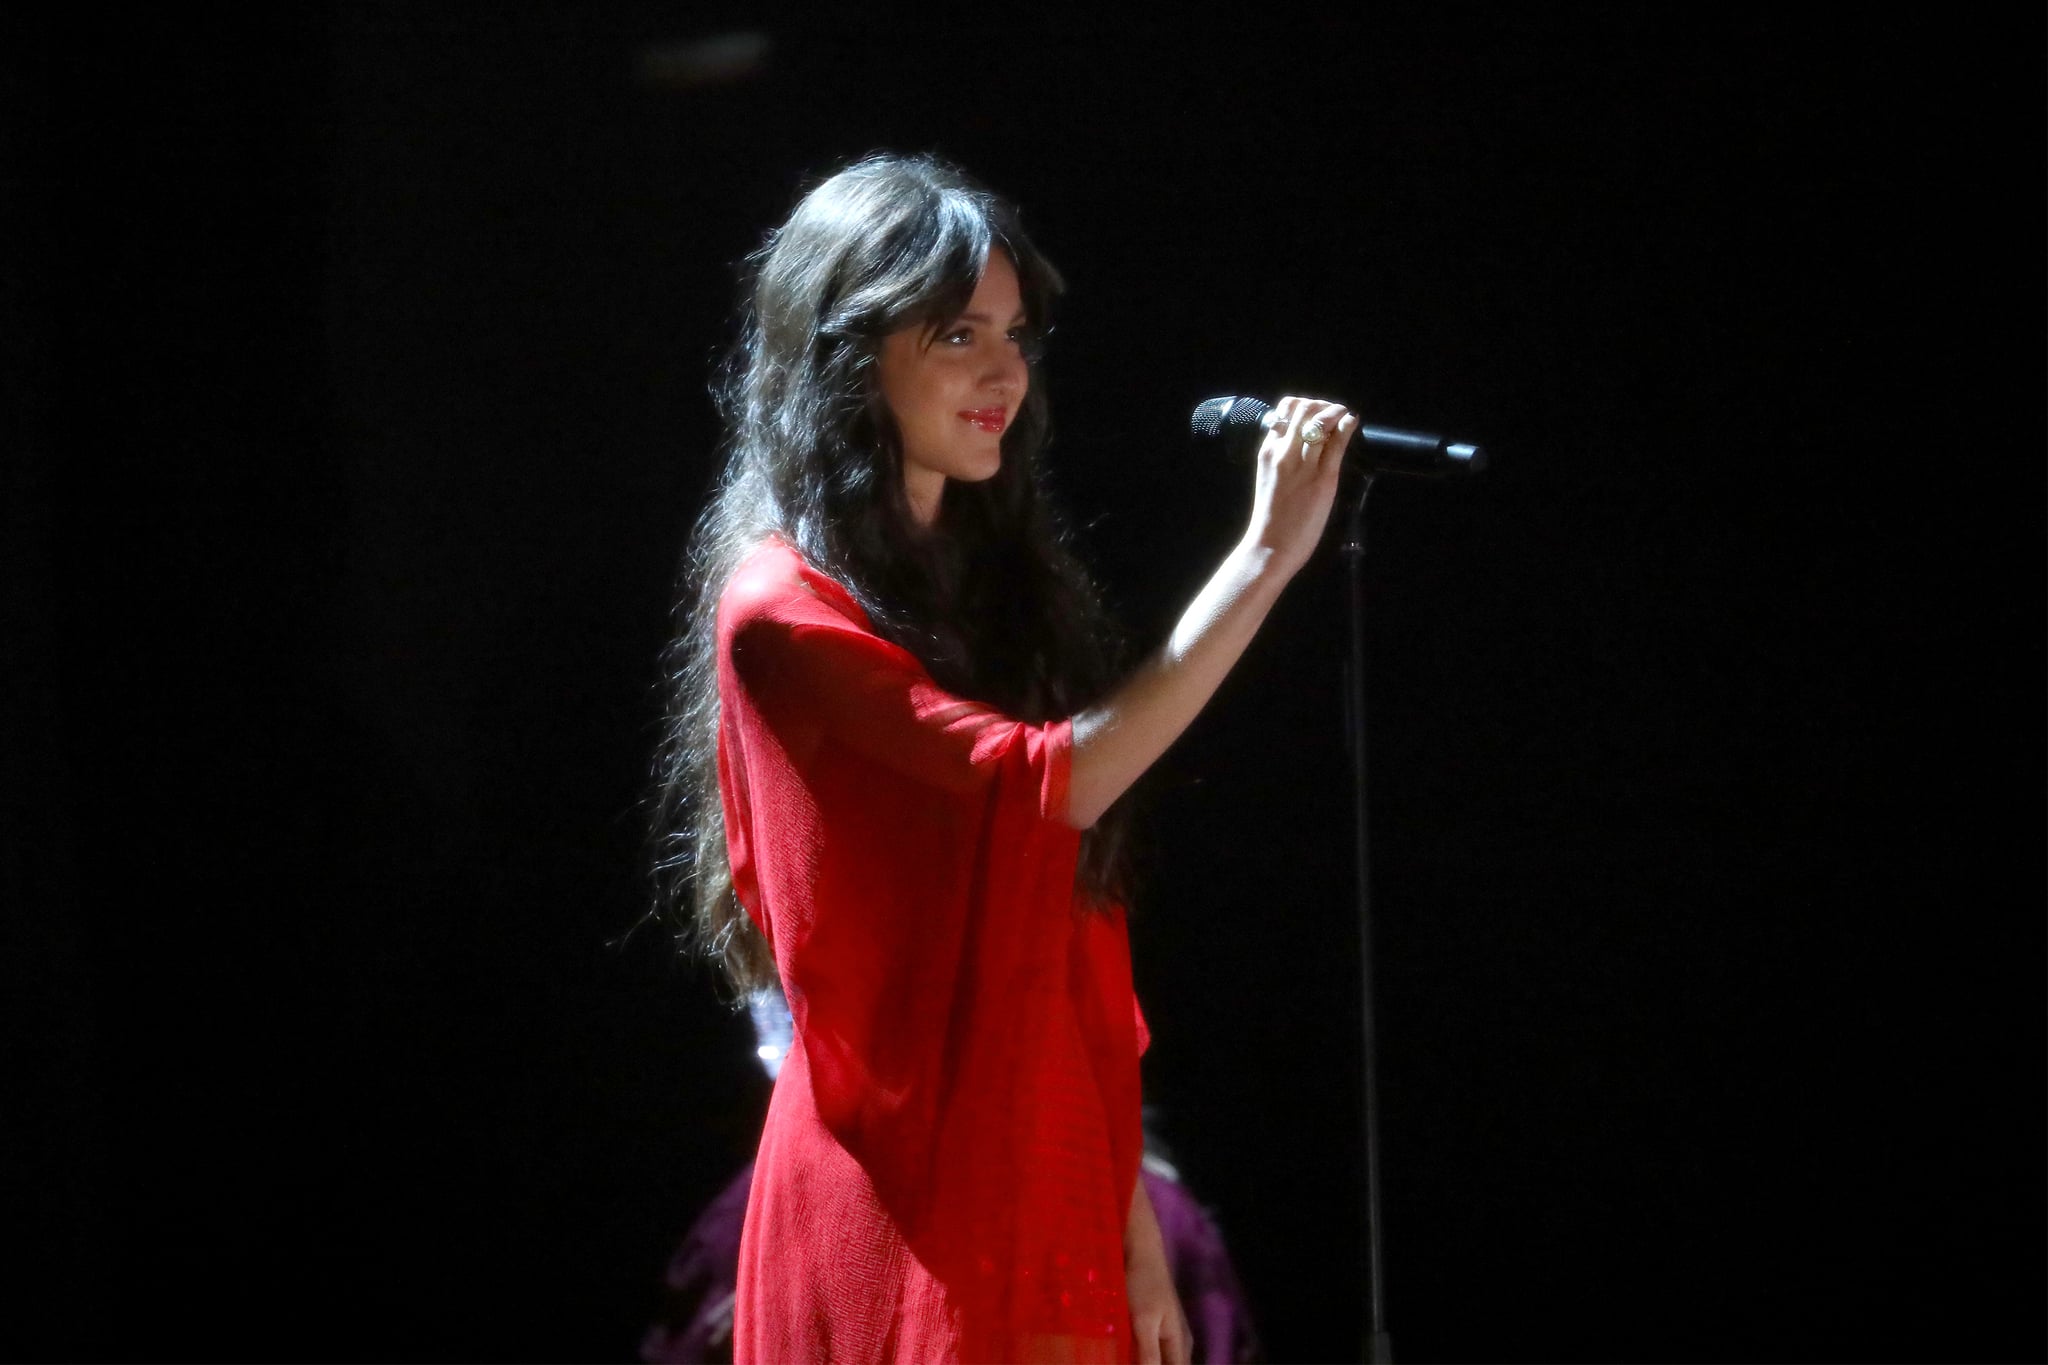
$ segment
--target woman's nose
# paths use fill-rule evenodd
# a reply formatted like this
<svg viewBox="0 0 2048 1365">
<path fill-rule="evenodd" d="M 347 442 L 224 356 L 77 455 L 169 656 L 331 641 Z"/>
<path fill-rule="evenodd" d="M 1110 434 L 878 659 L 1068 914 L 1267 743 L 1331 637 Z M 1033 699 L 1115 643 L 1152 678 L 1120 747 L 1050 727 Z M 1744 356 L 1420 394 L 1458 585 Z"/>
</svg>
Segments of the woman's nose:
<svg viewBox="0 0 2048 1365">
<path fill-rule="evenodd" d="M 1028 376 L 1028 366 L 1023 356 L 1015 346 L 1006 340 L 993 350 L 984 364 L 982 382 L 986 386 L 1021 390 Z"/>
</svg>

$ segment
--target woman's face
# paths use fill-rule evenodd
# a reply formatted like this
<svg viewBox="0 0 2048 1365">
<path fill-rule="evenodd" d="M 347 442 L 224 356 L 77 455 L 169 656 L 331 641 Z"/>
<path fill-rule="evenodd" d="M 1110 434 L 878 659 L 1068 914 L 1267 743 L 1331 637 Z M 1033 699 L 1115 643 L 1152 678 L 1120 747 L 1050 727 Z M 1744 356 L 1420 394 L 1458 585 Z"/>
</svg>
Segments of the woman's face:
<svg viewBox="0 0 2048 1365">
<path fill-rule="evenodd" d="M 913 513 L 922 526 L 933 525 L 947 478 L 976 482 L 991 478 L 1001 467 L 1001 435 L 1015 419 L 1030 381 L 1021 336 L 1027 322 L 1015 269 L 1003 250 L 991 250 L 976 290 L 963 313 L 928 335 L 920 324 L 900 329 L 884 337 L 879 362 L 879 386 L 902 435 L 905 488 Z"/>
</svg>

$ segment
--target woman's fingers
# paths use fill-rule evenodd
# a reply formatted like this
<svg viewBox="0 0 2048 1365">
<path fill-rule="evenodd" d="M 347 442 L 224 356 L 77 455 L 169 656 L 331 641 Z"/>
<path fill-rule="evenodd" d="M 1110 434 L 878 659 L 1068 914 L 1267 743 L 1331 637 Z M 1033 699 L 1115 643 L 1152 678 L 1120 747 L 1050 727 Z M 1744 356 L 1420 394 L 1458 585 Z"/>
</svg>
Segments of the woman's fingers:
<svg viewBox="0 0 2048 1365">
<path fill-rule="evenodd" d="M 1261 450 L 1254 481 L 1251 533 L 1257 543 L 1273 551 L 1289 575 L 1311 556 L 1326 524 L 1337 491 L 1344 453 L 1357 426 L 1356 417 L 1341 403 L 1287 395 L 1275 410 L 1281 414 Z"/>
<path fill-rule="evenodd" d="M 1190 1365 L 1192 1352 L 1192 1331 L 1184 1310 L 1175 1298 L 1172 1314 L 1146 1314 L 1134 1322 L 1134 1349 L 1136 1365 Z"/>
<path fill-rule="evenodd" d="M 1331 410 L 1332 415 L 1324 419 L 1328 432 L 1321 457 L 1324 465 L 1333 471 L 1341 466 L 1345 452 L 1358 424 L 1357 416 L 1341 406 L 1332 404 Z"/>
<path fill-rule="evenodd" d="M 1293 442 L 1292 427 L 1293 419 L 1303 400 L 1291 395 L 1282 398 L 1275 409 L 1275 415 L 1270 427 L 1267 442 L 1281 455 L 1288 454 Z"/>
<path fill-rule="evenodd" d="M 1190 1365 L 1191 1350 L 1188 1338 L 1184 1330 L 1179 1333 L 1168 1332 L 1162 1335 L 1160 1345 L 1160 1358 L 1163 1365 Z"/>
<path fill-rule="evenodd" d="M 1304 442 L 1304 456 L 1320 467 L 1323 461 L 1340 459 L 1349 438 L 1349 429 L 1342 424 L 1349 414 L 1341 403 L 1321 402 L 1304 406 L 1308 409 L 1299 419 Z M 1311 444 L 1306 443 L 1309 435 L 1318 438 Z"/>
<path fill-rule="evenodd" d="M 1160 1337 L 1157 1321 L 1150 1321 L 1135 1325 L 1135 1349 L 1136 1365 L 1165 1365 L 1162 1356 Z"/>
<path fill-rule="evenodd" d="M 1356 417 L 1341 403 L 1290 396 L 1283 397 L 1277 408 L 1269 440 L 1276 442 L 1282 455 L 1293 455 L 1311 468 L 1322 468 L 1325 456 L 1340 458 L 1357 426 Z"/>
</svg>

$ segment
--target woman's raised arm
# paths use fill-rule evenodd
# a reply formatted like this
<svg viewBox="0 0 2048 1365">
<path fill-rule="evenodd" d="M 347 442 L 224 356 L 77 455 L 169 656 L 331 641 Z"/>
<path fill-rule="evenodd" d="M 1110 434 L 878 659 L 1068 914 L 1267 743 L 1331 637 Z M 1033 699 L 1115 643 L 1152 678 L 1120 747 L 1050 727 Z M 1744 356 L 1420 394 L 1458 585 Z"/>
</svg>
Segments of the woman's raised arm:
<svg viewBox="0 0 2048 1365">
<path fill-rule="evenodd" d="M 1358 422 L 1342 405 L 1289 396 L 1278 407 L 1285 418 L 1262 443 L 1257 462 L 1251 520 L 1246 533 L 1182 615 L 1169 639 L 1111 694 L 1073 717 L 1071 769 L 1066 820 L 1073 828 L 1089 828 L 1191 724 L 1245 650 L 1285 586 L 1313 553 L 1332 509 L 1345 449 Z M 1301 431 L 1311 421 L 1320 421 L 1326 436 L 1318 446 L 1304 445 Z"/>
</svg>

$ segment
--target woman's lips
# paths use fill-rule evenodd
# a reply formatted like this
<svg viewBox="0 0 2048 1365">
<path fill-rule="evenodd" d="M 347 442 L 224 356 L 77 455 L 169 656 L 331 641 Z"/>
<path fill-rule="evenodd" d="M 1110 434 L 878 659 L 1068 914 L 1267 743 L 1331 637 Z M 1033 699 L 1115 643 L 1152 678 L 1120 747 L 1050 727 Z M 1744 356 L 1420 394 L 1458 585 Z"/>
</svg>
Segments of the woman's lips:
<svg viewBox="0 0 2048 1365">
<path fill-rule="evenodd" d="M 1000 434 L 1004 428 L 1007 416 L 1007 410 L 1001 406 L 981 409 L 961 411 L 958 415 L 983 430 L 995 434 Z"/>
</svg>

